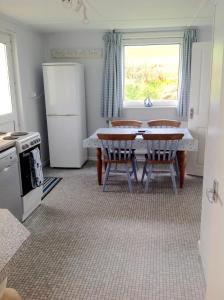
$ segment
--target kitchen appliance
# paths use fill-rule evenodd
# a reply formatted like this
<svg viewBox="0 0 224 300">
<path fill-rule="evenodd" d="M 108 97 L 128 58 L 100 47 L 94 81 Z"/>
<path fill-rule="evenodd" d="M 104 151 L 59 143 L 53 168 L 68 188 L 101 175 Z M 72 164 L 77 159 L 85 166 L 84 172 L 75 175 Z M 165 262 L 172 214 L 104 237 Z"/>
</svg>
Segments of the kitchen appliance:
<svg viewBox="0 0 224 300">
<path fill-rule="evenodd" d="M 32 176 L 30 162 L 30 154 L 32 150 L 38 147 L 40 149 L 41 140 L 39 132 L 13 132 L 11 133 L 7 133 L 0 135 L 0 140 L 5 141 L 12 140 L 15 144 L 17 152 L 19 165 L 20 190 L 20 198 L 22 202 L 22 215 L 19 219 L 23 221 L 41 204 L 41 199 L 43 191 L 42 185 L 38 187 L 33 188 L 31 178 Z"/>
<path fill-rule="evenodd" d="M 20 188 L 20 179 L 19 172 L 18 159 L 15 146 L 0 153 L 0 208 L 4 208 L 9 210 L 17 219 L 22 220 L 23 212 L 23 205 L 21 197 Z"/>
<path fill-rule="evenodd" d="M 82 146 L 82 142 L 86 137 L 86 114 L 85 99 L 84 76 L 84 70 L 82 65 L 78 63 L 45 63 L 43 66 L 43 70 L 46 106 L 48 132 L 50 159 L 50 167 L 73 168 L 81 168 L 87 159 L 87 151 Z"/>
</svg>

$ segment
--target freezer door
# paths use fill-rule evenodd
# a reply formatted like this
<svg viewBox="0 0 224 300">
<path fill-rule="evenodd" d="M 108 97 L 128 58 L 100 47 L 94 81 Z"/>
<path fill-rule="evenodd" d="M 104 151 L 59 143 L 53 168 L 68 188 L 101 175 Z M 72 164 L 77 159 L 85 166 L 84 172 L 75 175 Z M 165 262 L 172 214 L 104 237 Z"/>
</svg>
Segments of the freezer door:
<svg viewBox="0 0 224 300">
<path fill-rule="evenodd" d="M 48 131 L 49 144 L 50 160 L 50 167 L 69 168 L 81 168 L 81 167 L 87 159 L 87 151 L 82 147 L 82 142 L 85 137 L 85 129 L 84 131 L 81 118 L 77 116 L 66 117 L 60 116 L 55 116 L 51 117 L 47 117 Z"/>
<path fill-rule="evenodd" d="M 78 65 L 53 65 L 43 66 L 44 85 L 45 91 L 46 111 L 47 115 L 81 115 L 83 108 L 82 108 L 85 103 L 84 78 L 84 71 L 82 65 L 76 64 Z"/>
</svg>

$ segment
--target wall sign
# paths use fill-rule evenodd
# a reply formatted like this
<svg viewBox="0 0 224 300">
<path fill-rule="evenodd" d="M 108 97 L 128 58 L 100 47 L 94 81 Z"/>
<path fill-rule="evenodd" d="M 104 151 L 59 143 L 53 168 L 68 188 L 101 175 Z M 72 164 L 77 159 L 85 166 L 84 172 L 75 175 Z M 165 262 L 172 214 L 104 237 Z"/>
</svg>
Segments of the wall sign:
<svg viewBox="0 0 224 300">
<path fill-rule="evenodd" d="M 51 49 L 51 57 L 54 58 L 58 59 L 59 58 L 70 58 L 79 59 L 84 58 L 95 59 L 99 59 L 103 57 L 103 49 L 101 48 L 79 48 L 75 49 Z"/>
</svg>

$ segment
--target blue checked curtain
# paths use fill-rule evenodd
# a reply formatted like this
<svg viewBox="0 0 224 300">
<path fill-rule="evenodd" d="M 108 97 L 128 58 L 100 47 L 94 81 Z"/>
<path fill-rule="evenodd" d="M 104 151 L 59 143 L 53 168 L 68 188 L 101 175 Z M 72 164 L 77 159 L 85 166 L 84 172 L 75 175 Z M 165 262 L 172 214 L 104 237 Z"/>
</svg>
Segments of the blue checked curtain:
<svg viewBox="0 0 224 300">
<path fill-rule="evenodd" d="M 122 105 L 122 48 L 121 44 L 122 40 L 122 34 L 114 32 L 107 32 L 103 38 L 105 43 L 104 62 L 103 82 L 102 101 L 102 108 L 101 113 L 102 117 L 109 118 L 119 117 L 121 115 Z"/>
<path fill-rule="evenodd" d="M 187 120 L 188 116 L 189 100 L 190 90 L 191 70 L 192 50 L 192 46 L 193 42 L 197 42 L 197 30 L 195 29 L 186 29 L 184 32 L 183 42 L 182 55 L 182 64 L 181 77 L 179 93 L 178 115 L 180 119 L 185 120 Z"/>
</svg>

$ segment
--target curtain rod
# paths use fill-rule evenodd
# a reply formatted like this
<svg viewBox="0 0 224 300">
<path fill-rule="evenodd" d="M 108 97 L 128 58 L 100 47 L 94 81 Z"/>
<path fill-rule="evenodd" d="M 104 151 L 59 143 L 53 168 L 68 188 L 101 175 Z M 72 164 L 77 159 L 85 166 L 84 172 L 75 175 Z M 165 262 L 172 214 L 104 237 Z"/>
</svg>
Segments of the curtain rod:
<svg viewBox="0 0 224 300">
<path fill-rule="evenodd" d="M 125 34 L 126 33 L 144 33 L 161 32 L 167 32 L 165 31 L 171 32 L 175 32 L 182 31 L 186 29 L 194 29 L 198 27 L 196 26 L 185 26 L 183 27 L 176 28 L 170 27 L 171 28 L 149 29 L 141 29 L 143 30 L 137 29 L 122 29 L 124 30 L 118 29 L 114 29 L 112 30 L 114 34 L 116 32 Z"/>
</svg>

